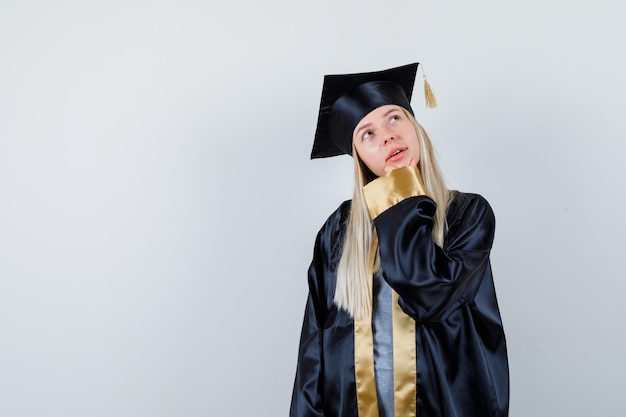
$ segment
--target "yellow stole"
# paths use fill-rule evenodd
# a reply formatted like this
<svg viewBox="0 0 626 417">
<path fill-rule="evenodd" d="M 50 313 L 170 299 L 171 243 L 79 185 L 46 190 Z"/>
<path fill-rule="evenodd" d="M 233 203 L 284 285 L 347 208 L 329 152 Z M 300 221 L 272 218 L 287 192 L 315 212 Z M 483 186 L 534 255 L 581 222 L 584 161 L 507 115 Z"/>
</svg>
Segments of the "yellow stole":
<svg viewBox="0 0 626 417">
<path fill-rule="evenodd" d="M 415 321 L 402 310 L 398 302 L 398 294 L 392 290 L 393 361 L 394 375 L 394 416 L 401 417 L 416 417 L 416 354 Z M 355 375 L 358 413 L 358 417 L 379 417 L 375 380 L 372 318 L 371 313 L 366 317 L 354 321 L 355 369 Z M 377 240 L 372 246 L 371 266 L 377 250 Z M 372 278 L 369 283 L 370 287 L 370 294 L 372 294 L 373 274 L 369 274 Z"/>
<path fill-rule="evenodd" d="M 417 357 L 416 346 L 415 321 L 402 310 L 398 303 L 399 295 L 392 289 L 393 366 L 394 372 L 394 417 L 417 417 L 416 402 L 417 394 L 416 379 L 416 363 Z M 358 417 L 379 417 L 375 380 L 372 321 L 371 313 L 366 317 L 354 321 L 355 373 L 358 413 Z M 371 218 L 374 219 L 384 211 L 408 197 L 428 194 L 422 182 L 419 170 L 413 166 L 394 170 L 366 185 L 363 190 Z M 373 293 L 373 275 L 372 270 L 379 243 L 375 237 L 370 254 L 369 294 Z"/>
</svg>

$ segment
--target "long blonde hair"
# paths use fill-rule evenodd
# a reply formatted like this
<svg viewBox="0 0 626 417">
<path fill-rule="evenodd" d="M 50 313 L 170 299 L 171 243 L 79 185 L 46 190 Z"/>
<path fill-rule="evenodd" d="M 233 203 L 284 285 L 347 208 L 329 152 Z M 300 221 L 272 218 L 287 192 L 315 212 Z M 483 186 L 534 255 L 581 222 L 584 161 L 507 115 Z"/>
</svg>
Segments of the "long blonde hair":
<svg viewBox="0 0 626 417">
<path fill-rule="evenodd" d="M 342 255 L 338 265 L 334 302 L 338 307 L 345 310 L 354 318 L 362 318 L 371 314 L 371 274 L 376 272 L 381 268 L 377 253 L 371 269 L 371 250 L 376 232 L 369 214 L 362 188 L 375 177 L 359 157 L 357 152 L 353 145 L 355 186 Z M 445 220 L 447 208 L 452 199 L 452 193 L 447 189 L 441 172 L 436 161 L 434 150 L 427 134 L 423 128 L 409 112 L 404 109 L 403 110 L 415 128 L 420 146 L 420 160 L 418 165 L 424 185 L 430 196 L 437 203 L 437 209 L 433 221 L 432 235 L 434 243 L 442 247 L 443 243 L 446 224 Z"/>
</svg>

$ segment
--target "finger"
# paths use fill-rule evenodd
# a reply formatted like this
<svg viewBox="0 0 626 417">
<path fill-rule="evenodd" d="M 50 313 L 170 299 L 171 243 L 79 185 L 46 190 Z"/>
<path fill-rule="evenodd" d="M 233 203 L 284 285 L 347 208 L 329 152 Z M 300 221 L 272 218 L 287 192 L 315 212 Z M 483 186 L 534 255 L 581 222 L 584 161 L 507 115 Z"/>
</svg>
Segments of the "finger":
<svg viewBox="0 0 626 417">
<path fill-rule="evenodd" d="M 397 167 L 392 165 L 388 165 L 384 167 L 384 170 L 385 174 L 386 174 L 396 169 L 397 169 Z"/>
</svg>

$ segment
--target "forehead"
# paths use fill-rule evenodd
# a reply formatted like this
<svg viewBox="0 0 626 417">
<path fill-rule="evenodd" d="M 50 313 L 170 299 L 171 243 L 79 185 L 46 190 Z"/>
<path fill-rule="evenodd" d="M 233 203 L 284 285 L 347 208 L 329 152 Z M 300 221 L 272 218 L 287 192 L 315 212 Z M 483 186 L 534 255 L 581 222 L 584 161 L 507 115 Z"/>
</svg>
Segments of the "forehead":
<svg viewBox="0 0 626 417">
<path fill-rule="evenodd" d="M 360 120 L 356 127 L 357 128 L 364 125 L 368 123 L 372 123 L 378 119 L 386 117 L 389 113 L 393 113 L 395 111 L 403 111 L 402 107 L 395 105 L 384 105 L 379 107 L 378 107 L 367 114 Z"/>
</svg>

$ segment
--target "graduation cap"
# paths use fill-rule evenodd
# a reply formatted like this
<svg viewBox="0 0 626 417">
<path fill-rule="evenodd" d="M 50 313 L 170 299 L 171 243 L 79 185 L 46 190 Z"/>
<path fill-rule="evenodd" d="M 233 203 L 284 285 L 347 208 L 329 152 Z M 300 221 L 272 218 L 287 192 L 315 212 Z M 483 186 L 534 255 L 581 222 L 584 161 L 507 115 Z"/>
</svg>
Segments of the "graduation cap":
<svg viewBox="0 0 626 417">
<path fill-rule="evenodd" d="M 414 114 L 410 104 L 418 63 L 408 65 L 375 72 L 335 75 L 325 75 L 315 137 L 310 159 L 329 157 L 344 154 L 352 155 L 352 136 L 354 129 L 360 120 L 370 112 L 380 106 L 392 104 L 400 106 Z"/>
</svg>

